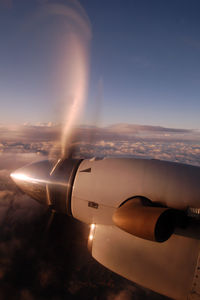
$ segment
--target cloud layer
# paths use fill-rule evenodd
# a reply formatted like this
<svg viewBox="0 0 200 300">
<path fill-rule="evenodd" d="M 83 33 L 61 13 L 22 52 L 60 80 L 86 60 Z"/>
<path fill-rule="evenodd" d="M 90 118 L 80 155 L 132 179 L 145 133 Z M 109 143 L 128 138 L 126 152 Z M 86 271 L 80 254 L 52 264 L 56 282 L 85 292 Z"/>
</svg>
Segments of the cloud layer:
<svg viewBox="0 0 200 300">
<path fill-rule="evenodd" d="M 106 128 L 86 127 L 77 128 L 74 134 L 73 141 L 73 146 L 76 150 L 76 156 L 82 157 L 103 156 L 123 156 L 161 159 L 200 166 L 200 132 L 193 130 L 177 129 L 154 126 L 147 126 L 124 124 L 117 124 Z M 47 126 L 41 125 L 39 126 L 28 125 L 19 127 L 7 127 L 0 126 L 0 155 L 6 155 L 9 162 L 13 157 L 17 157 L 18 162 L 22 156 L 27 161 L 35 160 L 45 158 L 51 155 L 56 156 L 60 156 L 60 126 L 51 124 Z"/>
</svg>

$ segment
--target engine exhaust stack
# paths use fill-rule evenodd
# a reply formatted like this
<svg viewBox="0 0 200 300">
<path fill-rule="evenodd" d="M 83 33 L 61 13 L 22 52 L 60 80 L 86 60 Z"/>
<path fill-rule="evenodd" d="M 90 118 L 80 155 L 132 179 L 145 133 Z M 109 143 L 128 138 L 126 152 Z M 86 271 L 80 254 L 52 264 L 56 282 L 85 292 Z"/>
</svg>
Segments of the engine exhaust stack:
<svg viewBox="0 0 200 300">
<path fill-rule="evenodd" d="M 141 198 L 138 197 L 127 201 L 119 207 L 116 210 L 113 216 L 113 221 L 116 226 L 125 231 L 135 236 L 148 240 L 159 242 L 163 242 L 169 239 L 173 232 L 177 224 L 177 219 L 180 219 L 181 212 L 177 210 L 169 208 L 164 207 L 150 206 L 144 206 L 142 203 Z"/>
</svg>

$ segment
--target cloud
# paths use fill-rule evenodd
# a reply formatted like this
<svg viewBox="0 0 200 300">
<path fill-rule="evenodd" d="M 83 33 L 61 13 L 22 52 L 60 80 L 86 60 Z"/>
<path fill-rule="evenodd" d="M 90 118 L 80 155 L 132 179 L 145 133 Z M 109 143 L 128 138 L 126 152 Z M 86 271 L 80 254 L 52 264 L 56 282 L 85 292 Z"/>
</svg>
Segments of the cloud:
<svg viewBox="0 0 200 300">
<path fill-rule="evenodd" d="M 72 141 L 73 148 L 76 149 L 75 156 L 85 158 L 95 156 L 114 156 L 150 158 L 154 158 L 196 165 L 200 165 L 200 135 L 199 131 L 184 129 L 167 128 L 156 126 L 136 125 L 128 124 L 118 124 L 104 128 L 90 127 L 81 127 L 76 129 Z M 61 152 L 60 147 L 59 136 L 60 126 L 56 125 L 48 126 L 39 124 L 39 126 L 32 125 L 8 128 L 0 126 L 0 169 L 8 169 L 13 170 L 33 161 L 42 160 L 49 158 L 58 158 Z"/>
<path fill-rule="evenodd" d="M 135 291 L 137 294 L 137 289 L 133 289 L 132 285 L 130 290 L 130 286 L 127 286 L 126 289 L 122 290 L 120 290 L 120 291 L 116 293 L 112 293 L 108 296 L 107 300 L 129 300 L 133 299 L 133 295 Z"/>
<path fill-rule="evenodd" d="M 194 130 L 188 129 L 169 128 L 160 126 L 141 125 L 132 124 L 120 123 L 119 124 L 115 124 L 107 127 L 108 130 L 110 131 L 124 133 L 128 134 L 132 133 L 147 132 L 156 134 L 157 133 L 167 133 L 186 134 L 190 134 L 194 133 Z"/>
<path fill-rule="evenodd" d="M 11 142 L 13 141 L 19 143 L 23 140 L 23 142 L 32 142 L 36 141 L 38 142 L 42 141 L 42 142 L 51 140 L 55 140 L 59 138 L 61 129 L 59 125 L 50 126 L 39 124 L 35 125 L 31 125 L 17 126 L 5 126 L 1 125 L 0 128 L 0 136 L 1 141 Z"/>
</svg>

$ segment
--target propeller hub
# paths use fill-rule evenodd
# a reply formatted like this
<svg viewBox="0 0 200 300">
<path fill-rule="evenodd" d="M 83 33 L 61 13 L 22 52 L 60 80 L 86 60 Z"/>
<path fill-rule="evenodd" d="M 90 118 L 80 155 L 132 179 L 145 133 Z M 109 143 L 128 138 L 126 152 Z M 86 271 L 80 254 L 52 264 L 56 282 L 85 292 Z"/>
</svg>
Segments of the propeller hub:
<svg viewBox="0 0 200 300">
<path fill-rule="evenodd" d="M 73 159 L 59 159 L 55 165 L 53 162 L 47 160 L 34 163 L 28 165 L 15 171 L 15 172 L 11 174 L 11 177 L 20 189 L 31 197 L 39 202 L 39 203 L 50 206 L 53 210 L 57 212 L 71 214 L 71 195 L 72 187 L 74 179 L 76 172 L 81 160 Z"/>
</svg>

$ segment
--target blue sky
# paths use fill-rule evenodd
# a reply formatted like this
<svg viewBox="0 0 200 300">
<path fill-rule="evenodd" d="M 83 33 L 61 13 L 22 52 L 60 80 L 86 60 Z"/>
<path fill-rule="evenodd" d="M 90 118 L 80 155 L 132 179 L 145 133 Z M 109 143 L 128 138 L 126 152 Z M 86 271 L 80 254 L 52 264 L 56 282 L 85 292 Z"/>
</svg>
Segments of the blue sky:
<svg viewBox="0 0 200 300">
<path fill-rule="evenodd" d="M 122 1 L 116 0 L 82 0 L 81 3 L 88 15 L 92 26 L 92 35 L 90 53 L 90 76 L 88 96 L 88 100 L 83 119 L 84 123 L 92 123 L 96 118 L 99 125 L 104 125 L 121 122 L 153 125 L 160 125 L 170 127 L 200 129 L 200 20 L 199 16 L 200 2 L 196 0 L 171 0 L 167 1 L 131 0 Z M 35 16 L 41 9 L 45 2 L 60 3 L 68 3 L 64 1 L 53 1 L 19 0 L 5 1 L 0 7 L 0 123 L 14 123 L 59 121 L 59 116 L 63 104 L 58 100 L 60 96 L 58 66 L 61 62 L 63 39 L 65 32 L 64 20 L 62 16 L 58 17 L 52 16 L 38 21 Z"/>
</svg>

